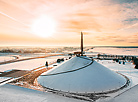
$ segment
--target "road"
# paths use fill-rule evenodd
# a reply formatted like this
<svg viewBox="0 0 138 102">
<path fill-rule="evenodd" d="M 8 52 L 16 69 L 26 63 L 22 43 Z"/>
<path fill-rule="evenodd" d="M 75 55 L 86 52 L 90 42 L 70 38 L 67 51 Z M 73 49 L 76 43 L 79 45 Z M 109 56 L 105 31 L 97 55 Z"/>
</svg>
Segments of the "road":
<svg viewBox="0 0 138 102">
<path fill-rule="evenodd" d="M 6 79 L 0 81 L 0 86 L 10 82 L 23 79 L 28 80 L 33 77 L 33 80 L 30 82 L 33 82 L 35 78 L 36 78 L 44 72 L 52 68 L 54 67 L 51 67 L 47 68 L 43 65 L 41 66 L 40 66 L 29 71 L 25 71 L 24 73 L 24 70 L 19 70 L 15 71 L 17 70 L 13 71 L 13 70 L 9 72 L 1 74 L 0 76 L 3 76 L 0 78 L 6 77 L 8 78 L 4 78 Z M 53 54 L 51 55 L 43 56 L 30 58 L 22 59 L 13 60 L 4 62 L 1 62 L 0 65 L 5 64 L 17 62 L 22 61 L 29 60 L 33 59 L 42 58 L 53 56 L 64 55 L 62 54 Z M 48 64 L 51 65 L 55 63 L 56 63 L 56 61 Z"/>
<path fill-rule="evenodd" d="M 42 56 L 38 57 L 34 57 L 22 59 L 16 59 L 3 62 L 0 62 L 0 65 L 5 64 L 16 62 L 28 60 L 40 58 L 43 58 L 52 56 L 65 55 L 63 54 L 53 54 L 51 55 Z"/>
</svg>

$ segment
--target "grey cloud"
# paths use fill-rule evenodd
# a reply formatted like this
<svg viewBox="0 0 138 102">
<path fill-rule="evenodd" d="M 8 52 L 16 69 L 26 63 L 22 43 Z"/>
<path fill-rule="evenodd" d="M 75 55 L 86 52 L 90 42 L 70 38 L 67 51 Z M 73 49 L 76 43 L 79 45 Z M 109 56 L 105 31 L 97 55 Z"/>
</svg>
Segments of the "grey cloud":
<svg viewBox="0 0 138 102">
<path fill-rule="evenodd" d="M 137 2 L 138 4 L 138 0 L 110 0 L 116 3 L 121 3 L 119 4 L 126 3 L 132 3 Z"/>
<path fill-rule="evenodd" d="M 126 24 L 132 24 L 138 22 L 138 18 L 129 18 L 123 21 L 125 25 Z"/>
</svg>

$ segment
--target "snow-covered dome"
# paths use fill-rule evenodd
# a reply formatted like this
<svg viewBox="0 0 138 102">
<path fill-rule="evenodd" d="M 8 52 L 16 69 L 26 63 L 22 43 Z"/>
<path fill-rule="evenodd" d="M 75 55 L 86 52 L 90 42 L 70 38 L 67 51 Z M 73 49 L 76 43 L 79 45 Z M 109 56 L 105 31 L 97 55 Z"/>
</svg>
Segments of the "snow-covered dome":
<svg viewBox="0 0 138 102">
<path fill-rule="evenodd" d="M 123 76 L 116 73 L 112 71 L 100 64 L 95 61 L 92 61 L 90 58 L 82 56 L 80 57 L 75 57 L 57 67 L 53 68 L 53 69 L 48 71 L 45 75 L 39 77 L 38 80 L 39 83 L 44 86 L 50 88 L 57 90 L 73 92 L 85 93 L 86 92 L 99 92 L 113 90 L 119 88 L 124 85 L 125 85 L 126 81 L 126 80 Z"/>
</svg>

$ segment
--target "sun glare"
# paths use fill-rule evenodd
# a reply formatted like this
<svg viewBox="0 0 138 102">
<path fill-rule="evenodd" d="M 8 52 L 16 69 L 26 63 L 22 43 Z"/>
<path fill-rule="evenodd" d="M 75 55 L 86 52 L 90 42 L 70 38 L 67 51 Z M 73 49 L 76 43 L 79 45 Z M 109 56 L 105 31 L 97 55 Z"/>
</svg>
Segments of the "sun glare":
<svg viewBox="0 0 138 102">
<path fill-rule="evenodd" d="M 56 21 L 55 23 L 54 19 L 50 18 L 52 17 L 46 16 L 42 15 L 44 16 L 39 17 L 41 18 L 36 19 L 32 25 L 31 29 L 33 33 L 34 34 L 35 34 L 40 37 L 47 37 L 52 36 L 55 31 L 56 25 Z"/>
</svg>

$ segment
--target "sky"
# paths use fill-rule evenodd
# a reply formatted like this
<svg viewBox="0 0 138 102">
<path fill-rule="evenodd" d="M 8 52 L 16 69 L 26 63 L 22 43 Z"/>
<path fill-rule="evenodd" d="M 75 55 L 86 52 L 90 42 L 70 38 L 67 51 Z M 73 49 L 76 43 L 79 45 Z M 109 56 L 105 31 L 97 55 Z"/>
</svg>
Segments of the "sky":
<svg viewBox="0 0 138 102">
<path fill-rule="evenodd" d="M 84 45 L 89 46 L 138 46 L 138 0 L 0 0 L 0 46 L 80 46 L 80 34 L 82 30 L 84 37 Z"/>
</svg>

